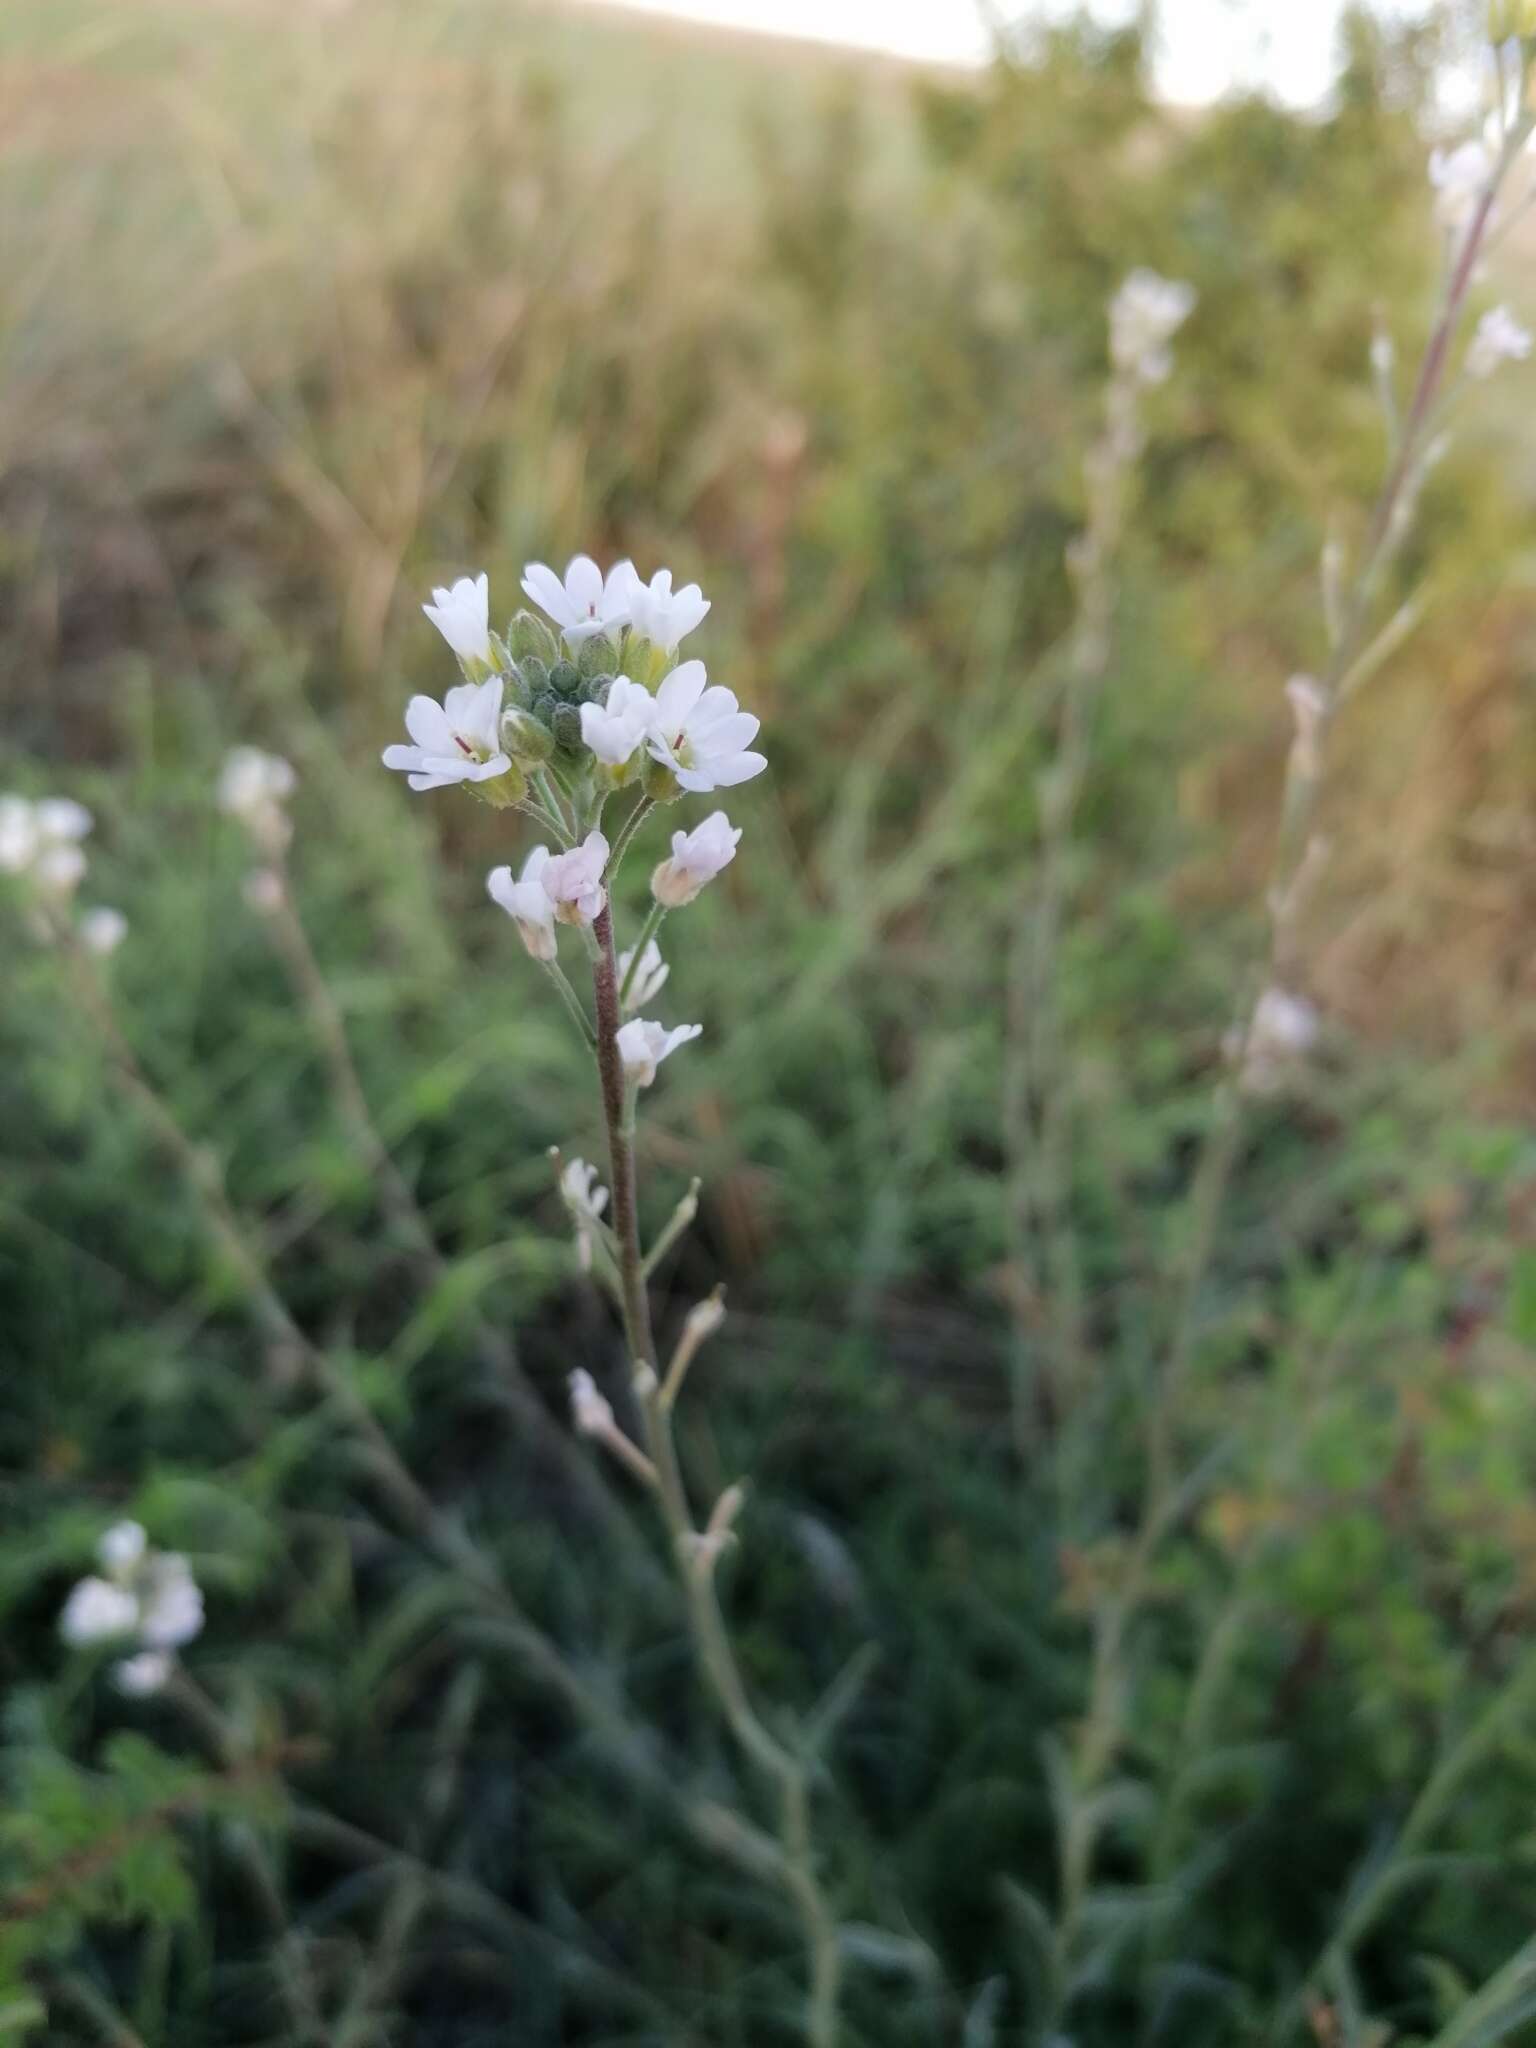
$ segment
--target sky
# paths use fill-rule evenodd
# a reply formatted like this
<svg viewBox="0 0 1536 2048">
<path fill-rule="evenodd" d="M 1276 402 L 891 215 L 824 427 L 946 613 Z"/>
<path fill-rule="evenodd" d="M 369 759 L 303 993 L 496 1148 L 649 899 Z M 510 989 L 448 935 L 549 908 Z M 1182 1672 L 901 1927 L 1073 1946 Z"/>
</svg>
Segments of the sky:
<svg viewBox="0 0 1536 2048">
<path fill-rule="evenodd" d="M 1257 0 L 1162 0 L 1158 82 L 1167 98 L 1202 104 L 1236 84 L 1265 84 L 1288 101 L 1305 105 L 1322 97 L 1331 81 L 1337 24 L 1344 0 Z M 912 58 L 960 62 L 980 61 L 988 40 L 978 0 L 619 0 L 622 4 L 694 19 L 888 51 Z M 1095 10 L 1110 19 L 1135 11 L 1126 0 L 1102 0 Z M 1007 19 L 1021 11 L 1014 0 L 998 0 L 999 12 Z"/>
</svg>

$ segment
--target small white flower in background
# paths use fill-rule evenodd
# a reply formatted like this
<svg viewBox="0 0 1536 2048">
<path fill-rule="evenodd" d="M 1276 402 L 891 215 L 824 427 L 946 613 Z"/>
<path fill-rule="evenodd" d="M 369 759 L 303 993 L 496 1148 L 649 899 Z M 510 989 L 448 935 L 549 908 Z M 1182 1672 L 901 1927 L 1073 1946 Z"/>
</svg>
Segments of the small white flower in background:
<svg viewBox="0 0 1536 2048">
<path fill-rule="evenodd" d="M 505 679 L 495 674 L 480 683 L 466 682 L 449 689 L 441 703 L 425 695 L 412 696 L 405 711 L 406 728 L 414 745 L 392 745 L 382 752 L 385 767 L 406 773 L 412 791 L 428 791 L 462 782 L 480 783 L 508 773 L 512 762 L 503 750 L 498 729 Z"/>
<path fill-rule="evenodd" d="M 127 934 L 128 924 L 125 915 L 114 907 L 99 906 L 87 910 L 81 915 L 78 928 L 81 940 L 88 950 L 104 959 L 114 953 Z"/>
<path fill-rule="evenodd" d="M 1165 381 L 1173 361 L 1167 345 L 1192 312 L 1198 295 L 1189 284 L 1170 280 L 1143 266 L 1127 274 L 1110 305 L 1110 352 L 1115 367 L 1150 385 Z"/>
<path fill-rule="evenodd" d="M 151 1550 L 141 1524 L 126 1520 L 110 1526 L 98 1542 L 97 1553 L 107 1577 L 88 1576 L 73 1588 L 60 1615 L 60 1636 L 73 1647 L 85 1648 L 120 1638 L 133 1637 L 139 1647 L 135 1654 L 113 1665 L 113 1678 L 121 1690 L 136 1697 L 159 1691 L 171 1674 L 175 1651 L 199 1634 L 204 1624 L 204 1599 L 184 1555 Z"/>
<path fill-rule="evenodd" d="M 647 942 L 637 964 L 634 964 L 634 948 L 629 948 L 618 956 L 617 973 L 623 1008 L 627 1011 L 638 1010 L 657 995 L 669 976 L 670 968 L 663 958 L 657 941 L 653 938 Z"/>
<path fill-rule="evenodd" d="M 554 904 L 541 879 L 551 857 L 547 846 L 537 845 L 528 853 L 518 878 L 514 880 L 509 865 L 495 867 L 487 876 L 487 893 L 515 922 L 525 948 L 533 958 L 548 963 L 557 957 Z"/>
<path fill-rule="evenodd" d="M 97 1556 L 104 1569 L 115 1578 L 120 1578 L 131 1572 L 141 1562 L 147 1547 L 147 1537 L 143 1526 L 131 1519 L 111 1525 L 97 1544 Z"/>
<path fill-rule="evenodd" d="M 609 1189 L 597 1182 L 596 1169 L 577 1157 L 567 1163 L 562 1171 L 559 1184 L 576 1232 L 578 1259 L 583 1272 L 591 1270 L 602 1215 L 609 1203 Z"/>
<path fill-rule="evenodd" d="M 1255 1094 L 1273 1094 L 1283 1085 L 1288 1074 L 1316 1046 L 1321 1035 L 1321 1017 L 1315 1006 L 1307 999 L 1273 985 L 1260 994 L 1245 1037 L 1240 1028 L 1229 1035 L 1225 1048 L 1229 1058 L 1242 1057 L 1241 1086 Z"/>
<path fill-rule="evenodd" d="M 1391 377 L 1396 361 L 1395 345 L 1391 335 L 1385 329 L 1379 328 L 1374 333 L 1370 344 L 1369 355 L 1371 366 L 1377 378 L 1383 382 Z"/>
<path fill-rule="evenodd" d="M 605 579 L 597 564 L 588 556 L 578 554 L 569 562 L 563 579 L 544 563 L 526 564 L 521 586 L 525 594 L 561 628 L 568 646 L 574 650 L 586 640 L 603 633 L 614 634 L 628 622 L 630 594 L 639 581 L 628 560 L 615 566 Z"/>
<path fill-rule="evenodd" d="M 657 707 L 649 689 L 621 675 L 612 681 L 605 704 L 584 703 L 579 707 L 583 742 L 604 766 L 617 769 L 629 763 L 650 735 Z"/>
<path fill-rule="evenodd" d="M 174 1659 L 163 1651 L 147 1650 L 114 1664 L 112 1674 L 113 1680 L 119 1690 L 129 1697 L 148 1697 L 161 1690 L 171 1675 Z"/>
<path fill-rule="evenodd" d="M 284 887 L 281 875 L 273 869 L 259 868 L 251 871 L 245 878 L 243 892 L 247 906 L 260 915 L 272 915 L 281 908 L 284 900 Z"/>
<path fill-rule="evenodd" d="M 60 1635 L 70 1647 L 83 1648 L 132 1633 L 138 1624 L 139 1609 L 136 1597 L 123 1587 L 97 1576 L 89 1576 L 76 1584 L 67 1599 L 59 1620 Z"/>
<path fill-rule="evenodd" d="M 733 858 L 742 833 L 740 828 L 733 828 L 725 811 L 714 811 L 690 832 L 676 831 L 672 837 L 672 854 L 654 869 L 651 886 L 655 899 L 667 909 L 682 907 L 693 901 L 708 882 L 715 878 Z"/>
<path fill-rule="evenodd" d="M 80 843 L 93 829 L 93 815 L 82 805 L 69 798 L 50 798 L 34 801 L 11 795 L 0 799 L 0 871 L 29 875 L 40 893 L 59 902 L 66 900 L 85 873 L 86 858 Z"/>
<path fill-rule="evenodd" d="M 258 846 L 271 855 L 280 855 L 291 837 L 292 825 L 283 807 L 296 785 L 295 770 L 287 760 L 255 747 L 243 746 L 233 748 L 226 757 L 220 776 L 217 795 L 220 808 L 244 827 Z"/>
<path fill-rule="evenodd" d="M 628 1079 L 635 1087 L 647 1087 L 654 1081 L 659 1065 L 681 1045 L 699 1037 L 702 1032 L 702 1025 L 684 1025 L 668 1030 L 657 1021 L 632 1018 L 619 1028 L 615 1041 Z"/>
<path fill-rule="evenodd" d="M 1429 180 L 1436 194 L 1435 209 L 1437 220 L 1448 232 L 1459 234 L 1469 225 L 1478 205 L 1492 178 L 1494 167 L 1493 154 L 1484 142 L 1474 138 L 1450 150 L 1436 148 L 1431 153 L 1428 166 Z"/>
<path fill-rule="evenodd" d="M 1295 751 L 1299 771 L 1309 777 L 1316 777 L 1321 769 L 1320 744 L 1323 725 L 1328 709 L 1328 697 L 1315 678 L 1299 674 L 1290 678 L 1285 688 L 1295 721 Z"/>
<path fill-rule="evenodd" d="M 642 582 L 629 564 L 625 564 L 632 580 L 628 592 L 628 619 L 633 632 L 669 654 L 675 652 L 682 639 L 700 624 L 710 608 L 710 602 L 703 598 L 699 584 L 692 583 L 673 593 L 671 571 L 664 569 L 657 571 L 648 584 Z"/>
<path fill-rule="evenodd" d="M 55 845 L 80 842 L 91 833 L 94 823 L 92 812 L 71 798 L 45 798 L 35 804 L 35 817 L 38 833 L 45 844 Z"/>
<path fill-rule="evenodd" d="M 758 775 L 767 765 L 764 755 L 746 750 L 759 730 L 760 720 L 740 710 L 735 694 L 721 686 L 708 686 L 704 663 L 692 659 L 676 667 L 657 690 L 655 725 L 648 747 L 653 757 L 669 768 L 682 788 L 698 794 L 738 784 Z"/>
<path fill-rule="evenodd" d="M 1467 353 L 1465 367 L 1470 377 L 1482 379 L 1491 375 L 1506 361 L 1524 361 L 1531 355 L 1533 340 L 1531 333 L 1501 304 L 1484 313 L 1479 321 Z"/>
<path fill-rule="evenodd" d="M 488 663 L 491 659 L 489 624 L 488 574 L 482 572 L 477 578 L 458 578 L 449 588 L 433 588 L 433 603 L 423 605 L 422 609 L 458 657 L 469 663 Z"/>
<path fill-rule="evenodd" d="M 146 1647 L 163 1651 L 180 1647 L 200 1634 L 205 1621 L 203 1597 L 185 1557 L 175 1553 L 148 1553 L 139 1578 L 139 1633 Z"/>
<path fill-rule="evenodd" d="M 609 856 L 609 843 L 600 831 L 593 830 L 577 848 L 549 858 L 542 866 L 540 880 L 558 921 L 571 924 L 588 924 L 600 914 L 606 901 L 602 878 Z"/>
<path fill-rule="evenodd" d="M 568 1383 L 573 1424 L 580 1433 L 593 1436 L 604 1436 L 615 1430 L 616 1425 L 611 1403 L 600 1393 L 589 1371 L 579 1368 L 570 1374 Z"/>
</svg>

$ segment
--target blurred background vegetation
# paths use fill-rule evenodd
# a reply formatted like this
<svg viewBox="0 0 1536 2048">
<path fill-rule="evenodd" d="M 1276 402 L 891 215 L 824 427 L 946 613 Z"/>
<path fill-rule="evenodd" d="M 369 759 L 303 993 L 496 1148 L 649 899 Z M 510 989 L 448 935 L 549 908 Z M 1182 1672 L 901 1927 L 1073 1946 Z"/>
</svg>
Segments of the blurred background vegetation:
<svg viewBox="0 0 1536 2048">
<path fill-rule="evenodd" d="M 848 2042 L 1178 2047 L 1536 2040 L 1525 1974 L 1479 2003 L 1536 1912 L 1533 1054 L 1531 376 L 1517 367 L 1464 404 L 1401 570 L 1427 591 L 1422 623 L 1345 719 L 1328 802 L 1331 866 L 1307 919 L 1305 988 L 1327 1021 L 1316 1070 L 1255 1113 L 1202 1299 L 1179 1437 L 1195 1482 L 1134 1640 L 1128 1738 L 1102 1787 L 1091 1882 L 1064 1936 L 1062 1850 L 1094 1608 L 1121 1569 L 1140 1482 L 1141 1417 L 1236 985 L 1259 953 L 1291 672 L 1322 659 L 1316 567 L 1325 538 L 1358 539 L 1384 458 L 1367 352 L 1378 322 L 1413 362 L 1441 261 L 1423 174 L 1436 41 L 1354 20 L 1336 108 L 1312 120 L 1247 100 L 1192 118 L 1151 101 L 1139 35 L 1070 25 L 974 80 L 489 1 L 11 0 L 0 28 L 0 786 L 74 794 L 96 810 L 92 890 L 132 919 L 112 972 L 125 1033 L 189 1130 L 213 1151 L 301 1330 L 373 1409 L 444 1516 L 497 1556 L 510 1604 L 488 1613 L 395 1517 L 339 1412 L 266 1340 L 45 948 L 0 904 L 0 1344 L 5 1818 L 0 1823 L 0 2038 L 58 2043 L 765 2043 L 799 2040 L 799 1948 L 781 1901 L 701 1844 L 699 1818 L 754 1805 L 696 1683 L 655 1544 L 618 1479 L 602 1512 L 517 1413 L 505 1346 L 557 1426 L 573 1365 L 613 1387 L 619 1338 L 574 1266 L 545 1148 L 598 1154 L 588 1075 L 482 880 L 510 852 L 501 820 L 452 796 L 411 800 L 376 760 L 443 656 L 417 606 L 431 583 L 484 566 L 504 616 L 522 563 L 585 549 L 704 583 L 708 665 L 763 717 L 772 773 L 734 804 L 744 855 L 679 927 L 669 998 L 707 1032 L 651 1097 L 644 1166 L 654 1223 L 698 1173 L 701 1221 L 657 1285 L 666 1318 L 725 1278 L 733 1315 L 698 1371 L 683 1443 L 701 1498 L 748 1471 L 754 1495 L 726 1591 L 753 1678 L 806 1711 L 873 1644 L 817 1799 L 827 1881 L 849 1931 Z M 1051 1316 L 1016 1251 L 1005 960 L 1030 894 L 1072 602 L 1065 564 L 1105 377 L 1105 302 L 1138 262 L 1198 286 L 1174 377 L 1151 400 L 1057 981 L 1073 1097 L 1067 1212 L 1087 1297 L 1091 1385 L 1020 1438 L 1009 1383 L 1052 1388 Z M 426 1282 L 353 1145 L 309 1022 L 241 888 L 248 852 L 211 800 L 223 750 L 244 739 L 297 763 L 295 885 L 378 1124 L 451 1263 Z M 195 1562 L 211 1618 L 188 1663 L 225 1724 L 122 1698 L 57 1642 L 57 1610 L 105 1522 L 130 1511 Z M 1529 297 L 1517 234 L 1486 291 Z"/>
</svg>

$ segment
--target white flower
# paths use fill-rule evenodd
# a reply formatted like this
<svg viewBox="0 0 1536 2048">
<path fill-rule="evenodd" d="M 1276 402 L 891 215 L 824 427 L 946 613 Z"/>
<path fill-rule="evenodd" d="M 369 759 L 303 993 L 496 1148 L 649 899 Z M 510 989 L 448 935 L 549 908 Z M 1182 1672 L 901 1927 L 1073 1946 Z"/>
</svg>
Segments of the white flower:
<svg viewBox="0 0 1536 2048">
<path fill-rule="evenodd" d="M 93 828 L 93 816 L 86 807 L 69 798 L 47 798 L 38 801 L 35 807 L 35 819 L 38 832 L 45 843 L 61 844 L 78 842 L 88 836 Z"/>
<path fill-rule="evenodd" d="M 745 750 L 759 730 L 760 720 L 740 710 L 734 693 L 721 686 L 708 687 L 704 663 L 693 659 L 676 667 L 661 684 L 656 697 L 655 727 L 648 748 L 654 758 L 669 767 L 682 788 L 697 793 L 736 785 L 760 773 L 767 765 L 764 755 Z"/>
<path fill-rule="evenodd" d="M 1137 268 L 1127 275 L 1110 304 L 1110 348 L 1113 365 L 1147 384 L 1164 382 L 1172 366 L 1167 344 L 1192 311 L 1198 296 L 1188 283 L 1167 280 L 1148 268 Z"/>
<path fill-rule="evenodd" d="M 1501 304 L 1484 313 L 1478 324 L 1467 353 L 1465 367 L 1471 377 L 1480 379 L 1488 377 L 1505 361 L 1528 359 L 1532 351 L 1533 339 L 1531 333 L 1512 316 L 1507 307 Z"/>
<path fill-rule="evenodd" d="M 616 1423 L 611 1405 L 599 1391 L 590 1373 L 584 1369 L 577 1369 L 570 1374 L 568 1383 L 573 1424 L 579 1433 L 596 1436 L 608 1435 L 616 1429 Z"/>
<path fill-rule="evenodd" d="M 204 1624 L 204 1601 L 185 1557 L 171 1553 L 150 1553 L 143 1567 L 140 1600 L 139 1636 L 147 1648 L 167 1651 L 181 1646 L 199 1634 Z"/>
<path fill-rule="evenodd" d="M 1435 148 L 1429 157 L 1428 174 L 1436 195 L 1435 210 L 1437 219 L 1448 232 L 1459 235 L 1468 226 L 1493 176 L 1494 162 L 1492 153 L 1484 142 L 1474 138 L 1451 150 Z"/>
<path fill-rule="evenodd" d="M 97 1555 L 104 1569 L 115 1579 L 130 1573 L 143 1558 L 146 1547 L 146 1532 L 137 1521 L 125 1520 L 113 1525 L 104 1532 L 97 1545 Z"/>
<path fill-rule="evenodd" d="M 588 924 L 600 914 L 607 899 L 601 880 L 610 854 L 608 842 L 601 832 L 593 830 L 579 847 L 550 858 L 542 865 L 540 879 L 556 918 L 565 923 Z"/>
<path fill-rule="evenodd" d="M 660 990 L 669 976 L 670 967 L 663 959 L 657 941 L 653 938 L 647 942 L 637 964 L 634 964 L 634 948 L 628 949 L 619 955 L 617 963 L 618 982 L 623 1008 L 627 1011 L 635 1010 L 648 1003 Z"/>
<path fill-rule="evenodd" d="M 579 706 L 583 744 L 606 766 L 617 769 L 628 763 L 651 733 L 657 705 L 649 690 L 621 675 L 612 681 L 605 706 L 587 702 Z"/>
<path fill-rule="evenodd" d="M 111 956 L 127 935 L 128 923 L 124 914 L 115 908 L 100 906 L 84 911 L 79 922 L 79 936 L 88 950 L 101 957 Z"/>
<path fill-rule="evenodd" d="M 274 856 L 281 854 L 291 836 L 292 825 L 282 806 L 295 787 L 295 771 L 287 760 L 255 747 L 239 746 L 227 755 L 220 776 L 217 797 L 220 808 L 243 826 L 261 849 Z"/>
<path fill-rule="evenodd" d="M 629 1081 L 638 1087 L 647 1087 L 654 1081 L 658 1066 L 679 1046 L 701 1036 L 702 1026 L 694 1024 L 675 1027 L 669 1031 L 658 1022 L 642 1019 L 631 1019 L 619 1028 L 615 1041 Z"/>
<path fill-rule="evenodd" d="M 544 563 L 526 564 L 521 586 L 525 594 L 561 627 L 567 643 L 574 650 L 584 641 L 604 632 L 612 633 L 628 622 L 630 593 L 638 581 L 631 563 L 624 561 L 615 566 L 605 580 L 596 563 L 587 555 L 577 555 L 569 562 L 563 580 Z"/>
<path fill-rule="evenodd" d="M 498 726 L 505 679 L 495 674 L 480 683 L 465 682 L 448 690 L 442 703 L 424 695 L 413 696 L 406 708 L 405 722 L 414 746 L 391 745 L 381 757 L 386 768 L 407 772 L 411 790 L 426 791 L 462 782 L 480 783 L 507 773 L 512 764 L 501 746 Z"/>
<path fill-rule="evenodd" d="M 609 1189 L 597 1182 L 596 1169 L 578 1158 L 566 1163 L 560 1178 L 560 1191 L 569 1211 L 576 1234 L 578 1258 L 583 1271 L 590 1271 L 602 1214 L 609 1202 Z"/>
<path fill-rule="evenodd" d="M 461 577 L 448 588 L 433 588 L 433 604 L 424 604 L 422 608 L 460 660 L 488 663 L 491 659 L 489 628 L 488 574 L 482 573 L 476 578 Z"/>
<path fill-rule="evenodd" d="M 222 767 L 217 792 L 219 806 L 228 814 L 245 821 L 286 800 L 295 787 L 295 771 L 287 760 L 252 746 L 239 746 L 229 752 Z"/>
<path fill-rule="evenodd" d="M 1321 1036 L 1321 1017 L 1312 1002 L 1273 985 L 1260 994 L 1245 1034 L 1239 1027 L 1229 1034 L 1224 1046 L 1229 1058 L 1242 1058 L 1240 1085 L 1251 1094 L 1273 1094 L 1284 1085 L 1289 1072 L 1313 1049 Z"/>
<path fill-rule="evenodd" d="M 173 1666 L 173 1658 L 165 1652 L 147 1650 L 114 1664 L 112 1671 L 113 1682 L 128 1697 L 147 1697 L 161 1690 L 169 1679 Z"/>
<path fill-rule="evenodd" d="M 625 564 L 632 580 L 628 592 L 628 618 L 633 632 L 669 654 L 674 652 L 683 638 L 699 625 L 711 607 L 696 582 L 673 593 L 671 571 L 664 569 L 657 571 L 648 584 L 642 582 L 629 564 Z"/>
<path fill-rule="evenodd" d="M 94 822 L 90 811 L 70 798 L 47 798 L 33 802 L 17 796 L 0 797 L 0 871 L 29 874 L 38 891 L 60 903 L 67 899 L 85 873 L 86 858 L 79 842 L 90 833 Z"/>
<path fill-rule="evenodd" d="M 32 869 L 46 885 L 67 894 L 84 872 L 85 859 L 77 844 L 91 832 L 94 822 L 90 811 L 70 798 L 49 798 L 33 801 L 14 795 L 0 796 L 0 871 L 21 873 Z"/>
<path fill-rule="evenodd" d="M 507 865 L 496 867 L 487 875 L 487 889 L 490 896 L 516 923 L 525 948 L 532 957 L 543 962 L 553 961 L 558 953 L 554 925 L 555 905 L 543 886 L 542 875 L 550 859 L 549 848 L 539 844 L 530 851 L 516 881 Z"/>
<path fill-rule="evenodd" d="M 742 829 L 732 827 L 725 812 L 716 810 L 690 832 L 673 832 L 671 857 L 659 864 L 652 875 L 652 889 L 656 900 L 669 910 L 691 903 L 701 890 L 733 860 Z"/>
<path fill-rule="evenodd" d="M 134 1632 L 139 1618 L 138 1602 L 131 1592 L 101 1577 L 89 1576 L 76 1584 L 68 1597 L 59 1620 L 60 1635 L 72 1647 L 86 1647 Z"/>
</svg>

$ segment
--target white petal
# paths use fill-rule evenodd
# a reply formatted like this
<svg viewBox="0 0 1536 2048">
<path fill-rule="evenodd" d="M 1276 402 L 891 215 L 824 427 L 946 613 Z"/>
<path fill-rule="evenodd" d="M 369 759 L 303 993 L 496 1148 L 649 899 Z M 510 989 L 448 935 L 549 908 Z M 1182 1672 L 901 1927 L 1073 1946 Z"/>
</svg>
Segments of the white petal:
<svg viewBox="0 0 1536 2048">
<path fill-rule="evenodd" d="M 673 669 L 660 685 L 656 695 L 658 727 L 670 735 L 681 731 L 706 688 L 707 672 L 702 661 L 690 660 Z"/>
</svg>

